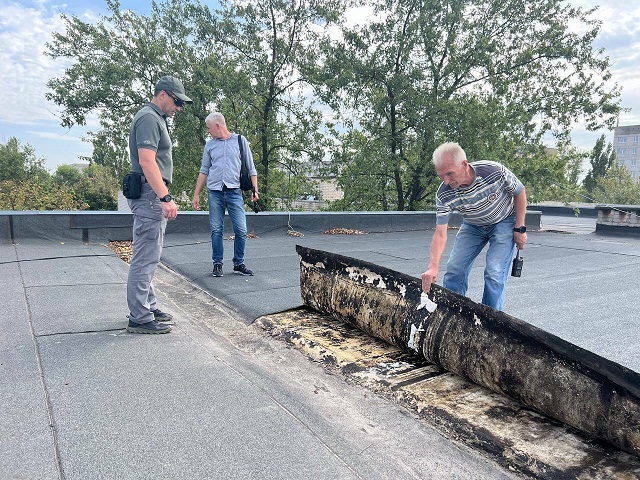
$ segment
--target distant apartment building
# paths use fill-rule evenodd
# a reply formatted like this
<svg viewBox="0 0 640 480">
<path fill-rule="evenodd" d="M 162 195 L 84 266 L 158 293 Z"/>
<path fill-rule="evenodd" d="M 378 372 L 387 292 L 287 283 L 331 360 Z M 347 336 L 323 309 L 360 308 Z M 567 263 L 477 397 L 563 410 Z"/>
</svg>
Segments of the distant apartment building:
<svg viewBox="0 0 640 480">
<path fill-rule="evenodd" d="M 639 181 L 640 177 L 640 168 L 638 168 L 638 159 L 639 155 L 638 151 L 640 147 L 639 139 L 640 135 L 640 125 L 632 125 L 628 126 L 619 126 L 615 128 L 613 146 L 617 155 L 619 165 L 625 167 L 630 171 L 633 178 Z"/>
</svg>

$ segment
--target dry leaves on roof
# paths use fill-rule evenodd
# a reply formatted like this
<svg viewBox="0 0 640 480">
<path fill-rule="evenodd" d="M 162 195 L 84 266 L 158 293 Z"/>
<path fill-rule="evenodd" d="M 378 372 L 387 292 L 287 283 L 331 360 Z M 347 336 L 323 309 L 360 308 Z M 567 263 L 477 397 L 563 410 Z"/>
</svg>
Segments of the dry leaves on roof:
<svg viewBox="0 0 640 480">
<path fill-rule="evenodd" d="M 362 235 L 368 233 L 366 232 L 354 229 L 342 228 L 335 228 L 333 229 L 327 230 L 323 233 L 328 234 L 335 235 L 339 234 L 346 235 Z"/>
<path fill-rule="evenodd" d="M 117 254 L 119 258 L 128 263 L 130 263 L 132 255 L 132 241 L 112 241 L 107 244 L 109 248 Z"/>
<path fill-rule="evenodd" d="M 247 239 L 258 238 L 259 238 L 258 236 L 252 233 L 247 233 L 246 236 Z M 232 241 L 235 240 L 235 235 L 230 235 L 232 236 L 224 237 L 225 241 L 226 240 Z"/>
</svg>

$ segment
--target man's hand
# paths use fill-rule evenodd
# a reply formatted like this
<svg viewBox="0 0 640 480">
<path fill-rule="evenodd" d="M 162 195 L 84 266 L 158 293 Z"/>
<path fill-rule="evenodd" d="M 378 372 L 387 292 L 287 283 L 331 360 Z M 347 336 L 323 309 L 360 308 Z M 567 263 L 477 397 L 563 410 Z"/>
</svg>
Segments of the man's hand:
<svg viewBox="0 0 640 480">
<path fill-rule="evenodd" d="M 192 200 L 192 205 L 195 210 L 201 210 L 199 194 L 198 196 L 194 196 Z"/>
<path fill-rule="evenodd" d="M 168 220 L 172 220 L 176 219 L 177 215 L 177 211 L 178 209 L 176 204 L 173 200 L 170 202 L 161 202 L 164 217 Z"/>
<path fill-rule="evenodd" d="M 257 202 L 259 198 L 259 195 L 257 191 L 253 190 L 252 189 L 251 197 L 251 201 L 253 202 Z"/>
<path fill-rule="evenodd" d="M 514 232 L 514 241 L 516 245 L 518 250 L 523 250 L 527 241 L 527 234 L 525 233 Z"/>
<path fill-rule="evenodd" d="M 430 267 L 421 275 L 422 281 L 422 288 L 425 293 L 429 292 L 431 284 L 437 282 L 438 273 L 438 269 Z"/>
</svg>

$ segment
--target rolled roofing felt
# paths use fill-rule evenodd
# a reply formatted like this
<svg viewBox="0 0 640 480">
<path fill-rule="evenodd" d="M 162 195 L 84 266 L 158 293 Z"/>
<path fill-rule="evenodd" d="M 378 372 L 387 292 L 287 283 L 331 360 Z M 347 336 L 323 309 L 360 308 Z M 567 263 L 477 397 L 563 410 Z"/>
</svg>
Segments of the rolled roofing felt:
<svg viewBox="0 0 640 480">
<path fill-rule="evenodd" d="M 428 360 L 491 390 L 507 395 L 523 404 L 640 457 L 640 374 L 579 347 L 516 318 L 433 284 L 428 297 L 437 307 L 422 299 L 421 280 L 374 264 L 332 253 L 296 246 L 300 261 L 300 283 L 303 302 L 314 309 L 345 321 L 395 346 L 417 352 Z"/>
</svg>

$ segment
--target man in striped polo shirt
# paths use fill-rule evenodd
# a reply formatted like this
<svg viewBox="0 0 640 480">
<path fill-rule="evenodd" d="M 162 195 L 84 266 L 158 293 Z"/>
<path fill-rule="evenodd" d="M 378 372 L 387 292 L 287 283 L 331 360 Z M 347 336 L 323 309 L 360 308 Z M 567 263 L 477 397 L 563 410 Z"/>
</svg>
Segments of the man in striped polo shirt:
<svg viewBox="0 0 640 480">
<path fill-rule="evenodd" d="M 516 176 L 502 164 L 489 161 L 468 162 L 464 150 L 455 142 L 441 144 L 434 152 L 433 161 L 436 171 L 442 182 L 436 194 L 436 230 L 431 243 L 429 267 L 422 275 L 422 288 L 427 293 L 432 283 L 437 281 L 440 260 L 446 246 L 448 221 L 452 212 L 458 211 L 464 220 L 455 239 L 442 286 L 465 296 L 468 286 L 468 279 L 472 264 L 484 247 L 489 242 L 484 273 L 484 290 L 482 303 L 498 310 L 502 309 L 506 285 L 515 246 L 522 251 L 527 240 L 525 218 L 527 204 L 524 186 Z"/>
</svg>

